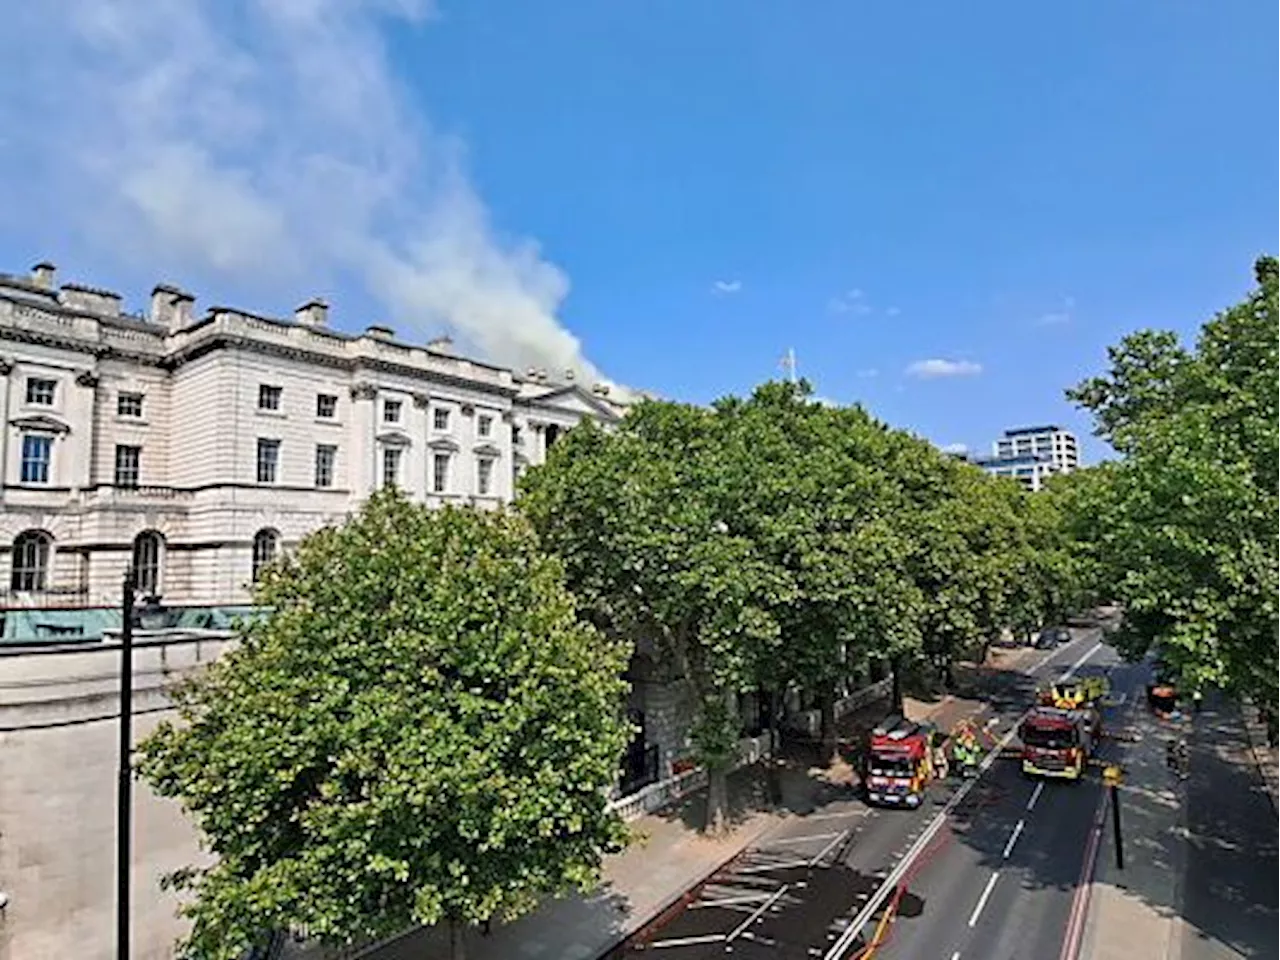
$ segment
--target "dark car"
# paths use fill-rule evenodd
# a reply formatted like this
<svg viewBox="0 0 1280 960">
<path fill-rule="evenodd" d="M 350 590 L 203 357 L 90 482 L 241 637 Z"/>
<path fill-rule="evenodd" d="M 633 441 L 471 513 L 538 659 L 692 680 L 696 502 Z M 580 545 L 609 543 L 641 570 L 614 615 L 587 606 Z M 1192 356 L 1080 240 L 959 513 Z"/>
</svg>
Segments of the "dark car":
<svg viewBox="0 0 1280 960">
<path fill-rule="evenodd" d="M 1072 639 L 1070 631 L 1067 627 L 1052 627 L 1042 631 L 1036 641 L 1035 645 L 1036 649 L 1052 649 L 1060 644 L 1069 643 Z"/>
</svg>

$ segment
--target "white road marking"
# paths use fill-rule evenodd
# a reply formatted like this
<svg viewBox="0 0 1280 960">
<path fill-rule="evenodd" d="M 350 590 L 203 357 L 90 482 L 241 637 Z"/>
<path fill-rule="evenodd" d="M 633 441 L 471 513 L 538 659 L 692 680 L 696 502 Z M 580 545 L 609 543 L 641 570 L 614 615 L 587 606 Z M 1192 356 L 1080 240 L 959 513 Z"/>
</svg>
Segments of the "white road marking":
<svg viewBox="0 0 1280 960">
<path fill-rule="evenodd" d="M 968 922 L 969 927 L 974 927 L 999 877 L 999 872 L 997 871 L 992 874 Z"/>
<path fill-rule="evenodd" d="M 798 836 L 773 839 L 767 840 L 767 846 L 772 847 L 781 845 L 800 844 L 817 840 L 829 840 L 830 838 L 845 835 L 841 832 L 826 832 L 828 833 L 810 834 Z"/>
<path fill-rule="evenodd" d="M 965 798 L 981 778 L 976 777 L 964 781 L 962 785 L 921 833 L 917 840 L 889 873 L 871 899 L 845 929 L 841 936 L 825 955 L 825 960 L 839 960 L 844 954 L 849 945 L 860 933 L 912 864 L 942 827 L 952 812 Z M 988 759 L 998 756 L 1016 734 L 1017 728 L 1016 724 L 989 750 Z"/>
<path fill-rule="evenodd" d="M 1017 823 L 1003 851 L 1002 858 L 1007 860 L 1020 834 L 1024 828 L 1025 824 L 1024 820 L 1020 819 Z"/>
<path fill-rule="evenodd" d="M 1044 788 L 1044 781 L 1039 781 L 1036 786 L 1026 805 L 1026 810 L 1030 811 L 1034 809 L 1035 805 L 1041 794 Z"/>
<path fill-rule="evenodd" d="M 1102 648 L 1103 644 L 1099 642 L 1077 660 L 1060 678 L 1060 682 L 1070 679 L 1074 675 L 1075 671 L 1092 657 L 1096 652 Z"/>
</svg>

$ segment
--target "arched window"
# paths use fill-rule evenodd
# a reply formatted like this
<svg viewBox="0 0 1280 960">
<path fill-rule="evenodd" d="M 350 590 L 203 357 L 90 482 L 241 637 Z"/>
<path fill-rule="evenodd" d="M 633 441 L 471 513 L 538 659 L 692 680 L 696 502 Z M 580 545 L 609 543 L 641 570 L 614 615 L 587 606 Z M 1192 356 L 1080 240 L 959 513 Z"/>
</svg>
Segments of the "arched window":
<svg viewBox="0 0 1280 960">
<path fill-rule="evenodd" d="M 134 539 L 132 563 L 135 577 L 136 589 L 141 596 L 159 596 L 161 592 L 161 569 L 164 540 L 162 535 L 155 531 L 144 531 Z"/>
<path fill-rule="evenodd" d="M 36 530 L 27 530 L 17 536 L 13 543 L 11 588 L 17 592 L 38 592 L 46 589 L 49 558 L 52 538 L 47 532 Z"/>
<path fill-rule="evenodd" d="M 260 578 L 263 569 L 277 557 L 279 542 L 279 535 L 276 530 L 265 528 L 256 533 L 253 540 L 252 567 L 252 582 L 257 582 Z"/>
</svg>

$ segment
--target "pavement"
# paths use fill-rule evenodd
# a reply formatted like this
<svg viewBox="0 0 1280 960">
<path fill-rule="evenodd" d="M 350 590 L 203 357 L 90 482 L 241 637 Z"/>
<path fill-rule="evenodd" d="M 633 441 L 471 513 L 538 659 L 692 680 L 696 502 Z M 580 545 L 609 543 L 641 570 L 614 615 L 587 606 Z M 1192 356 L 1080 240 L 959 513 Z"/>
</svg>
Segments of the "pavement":
<svg viewBox="0 0 1280 960">
<path fill-rule="evenodd" d="M 1201 712 L 1176 722 L 1158 721 L 1144 710 L 1134 712 L 1133 732 L 1141 738 L 1125 751 L 1125 780 L 1120 799 L 1124 869 L 1117 868 L 1111 822 L 1106 823 L 1093 885 L 1084 954 L 1089 960 L 1225 960 L 1280 957 L 1277 935 L 1277 820 L 1275 808 L 1249 740 L 1240 708 L 1219 696 L 1209 696 Z M 1165 744 L 1174 736 L 1185 736 L 1190 746 L 1190 777 L 1182 782 L 1165 765 Z"/>
</svg>

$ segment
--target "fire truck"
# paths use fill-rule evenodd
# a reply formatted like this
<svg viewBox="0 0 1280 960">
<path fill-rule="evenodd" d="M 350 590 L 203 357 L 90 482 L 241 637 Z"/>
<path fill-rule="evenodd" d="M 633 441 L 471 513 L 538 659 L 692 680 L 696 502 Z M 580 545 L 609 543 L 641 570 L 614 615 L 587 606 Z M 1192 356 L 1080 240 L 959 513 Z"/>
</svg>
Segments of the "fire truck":
<svg viewBox="0 0 1280 960">
<path fill-rule="evenodd" d="M 1038 693 L 1038 700 L 1041 705 L 1054 707 L 1067 710 L 1086 708 L 1093 708 L 1109 694 L 1109 681 L 1100 675 L 1081 678 L 1060 680 L 1042 687 Z"/>
<path fill-rule="evenodd" d="M 872 803 L 916 808 L 922 803 L 928 785 L 935 777 L 933 757 L 937 731 L 932 725 L 913 722 L 900 715 L 891 715 L 871 731 L 865 765 L 864 780 L 867 800 Z"/>
<path fill-rule="evenodd" d="M 1078 780 L 1095 750 L 1101 733 L 1101 717 L 1092 704 L 1071 709 L 1052 706 L 1038 706 L 1031 710 L 1018 730 L 1022 743 L 1022 767 L 1024 774 Z"/>
</svg>

